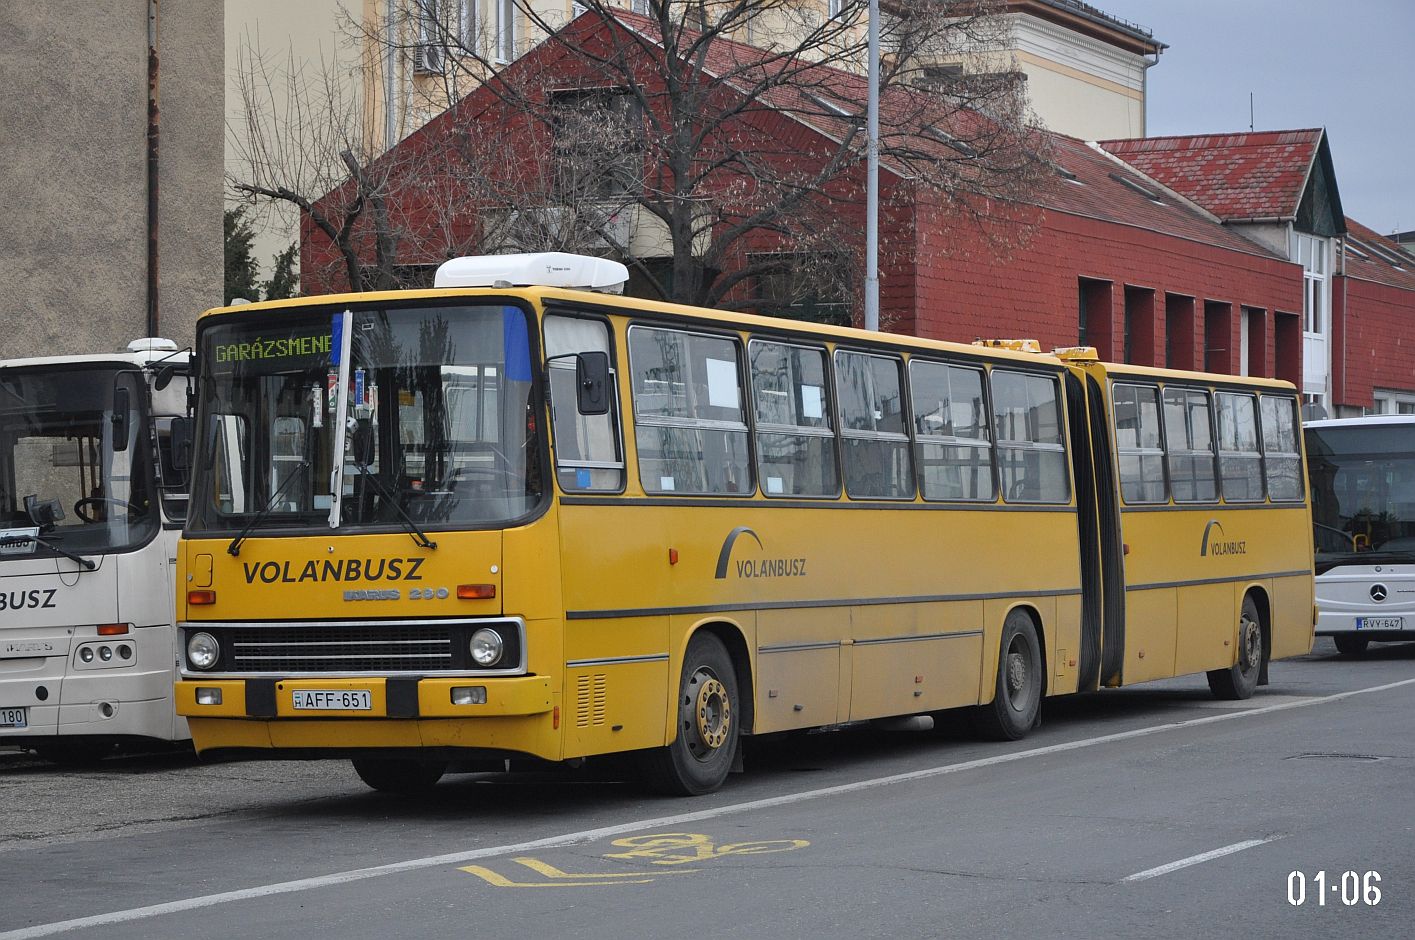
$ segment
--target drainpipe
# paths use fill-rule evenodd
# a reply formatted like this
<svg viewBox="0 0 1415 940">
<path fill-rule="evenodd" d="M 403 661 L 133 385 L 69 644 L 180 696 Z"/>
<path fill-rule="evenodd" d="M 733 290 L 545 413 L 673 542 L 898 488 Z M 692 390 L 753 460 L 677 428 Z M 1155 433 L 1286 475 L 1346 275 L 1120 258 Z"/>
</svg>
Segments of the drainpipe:
<svg viewBox="0 0 1415 940">
<path fill-rule="evenodd" d="M 147 298 L 146 337 L 159 336 L 159 128 L 160 121 L 159 102 L 158 16 L 159 0 L 148 0 L 148 109 L 147 134 Z"/>
<path fill-rule="evenodd" d="M 396 70 L 398 62 L 395 44 L 395 31 L 397 27 L 395 0 L 386 0 L 384 20 L 385 39 L 384 60 L 384 139 L 380 150 L 390 150 L 396 141 L 397 129 L 397 119 L 395 113 L 395 100 L 397 96 L 397 81 Z"/>
</svg>

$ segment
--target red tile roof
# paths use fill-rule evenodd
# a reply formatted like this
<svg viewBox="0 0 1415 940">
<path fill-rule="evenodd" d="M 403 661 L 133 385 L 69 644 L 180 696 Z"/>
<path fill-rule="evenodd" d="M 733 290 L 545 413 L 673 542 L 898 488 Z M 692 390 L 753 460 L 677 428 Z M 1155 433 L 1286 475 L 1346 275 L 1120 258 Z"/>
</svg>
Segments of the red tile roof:
<svg viewBox="0 0 1415 940">
<path fill-rule="evenodd" d="M 1344 273 L 1352 278 L 1415 291 L 1415 257 L 1406 252 L 1395 242 L 1348 217 L 1346 221 L 1347 229 L 1347 248 L 1344 259 Z"/>
<path fill-rule="evenodd" d="M 1036 200 L 1050 210 L 1064 212 L 1142 229 L 1245 253 L 1269 257 L 1281 257 L 1231 228 L 1226 227 L 1203 211 L 1093 146 L 1063 135 L 1051 135 L 1052 157 L 1056 165 L 1074 176 L 1075 182 L 1063 177 Z"/>
<path fill-rule="evenodd" d="M 1225 221 L 1295 218 L 1309 176 L 1323 137 L 1322 129 L 1299 130 L 1196 136 L 1164 137 L 1102 141 L 1100 145 L 1154 179 L 1193 200 Z"/>
</svg>

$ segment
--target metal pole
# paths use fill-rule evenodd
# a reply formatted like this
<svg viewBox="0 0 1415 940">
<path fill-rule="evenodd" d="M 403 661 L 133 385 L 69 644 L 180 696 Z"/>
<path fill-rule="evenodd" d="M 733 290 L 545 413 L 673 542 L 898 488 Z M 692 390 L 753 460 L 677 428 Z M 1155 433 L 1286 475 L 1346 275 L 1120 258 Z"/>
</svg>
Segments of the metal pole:
<svg viewBox="0 0 1415 940">
<path fill-rule="evenodd" d="M 148 0 L 148 111 L 147 134 L 147 302 L 146 335 L 152 337 L 158 336 L 159 324 L 159 122 L 158 0 Z"/>
<path fill-rule="evenodd" d="M 867 126 L 868 137 L 867 200 L 867 234 L 864 327 L 869 330 L 879 330 L 878 214 L 879 192 L 879 98 L 880 94 L 879 11 L 879 0 L 870 0 L 868 18 L 868 68 L 869 80 Z"/>
</svg>

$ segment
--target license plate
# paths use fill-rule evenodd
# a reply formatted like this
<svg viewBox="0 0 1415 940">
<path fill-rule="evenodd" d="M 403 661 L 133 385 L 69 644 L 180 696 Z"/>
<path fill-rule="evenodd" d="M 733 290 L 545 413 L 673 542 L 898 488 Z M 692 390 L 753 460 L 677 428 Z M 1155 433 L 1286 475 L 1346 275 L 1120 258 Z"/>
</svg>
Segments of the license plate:
<svg viewBox="0 0 1415 940">
<path fill-rule="evenodd" d="M 370 690 L 294 690 L 292 703 L 295 710 L 345 711 L 368 711 L 372 709 Z"/>
<path fill-rule="evenodd" d="M 1403 630 L 1403 617 L 1357 617 L 1356 622 L 1356 630 Z"/>
<path fill-rule="evenodd" d="M 27 709 L 23 707 L 14 707 L 10 708 L 0 708 L 0 728 L 13 728 L 22 729 L 27 728 Z"/>
</svg>

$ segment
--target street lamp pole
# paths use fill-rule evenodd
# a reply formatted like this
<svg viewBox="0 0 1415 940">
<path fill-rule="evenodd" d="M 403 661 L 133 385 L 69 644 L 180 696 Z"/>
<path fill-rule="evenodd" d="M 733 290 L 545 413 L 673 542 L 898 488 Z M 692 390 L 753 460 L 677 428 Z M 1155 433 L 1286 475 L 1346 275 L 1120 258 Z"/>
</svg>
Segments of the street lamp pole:
<svg viewBox="0 0 1415 940">
<path fill-rule="evenodd" d="M 878 245 L 879 158 L 880 37 L 879 32 L 879 0 L 869 0 L 868 25 L 868 73 L 869 81 L 867 119 L 867 229 L 864 327 L 869 330 L 879 330 L 879 298 Z"/>
</svg>

